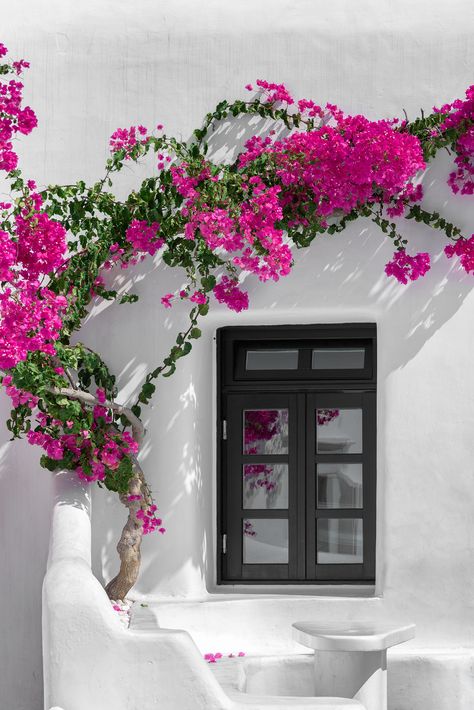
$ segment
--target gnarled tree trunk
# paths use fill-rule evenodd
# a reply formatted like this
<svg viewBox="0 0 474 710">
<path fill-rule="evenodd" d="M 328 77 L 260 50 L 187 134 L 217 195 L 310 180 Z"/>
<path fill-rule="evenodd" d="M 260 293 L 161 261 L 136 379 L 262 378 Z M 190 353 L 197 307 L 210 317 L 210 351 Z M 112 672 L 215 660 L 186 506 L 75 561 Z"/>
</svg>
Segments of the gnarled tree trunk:
<svg viewBox="0 0 474 710">
<path fill-rule="evenodd" d="M 120 559 L 120 568 L 118 573 L 105 588 L 110 600 L 123 600 L 137 580 L 140 568 L 141 558 L 141 543 L 143 535 L 143 522 L 137 516 L 137 512 L 141 509 L 145 511 L 152 505 L 152 497 L 138 460 L 134 456 L 133 461 L 133 475 L 129 483 L 128 493 L 120 495 L 120 500 L 129 512 L 127 521 L 123 529 L 117 548 Z M 51 388 L 51 392 L 76 399 L 91 407 L 96 405 L 100 405 L 111 409 L 127 418 L 132 428 L 133 437 L 140 447 L 143 441 L 145 430 L 143 424 L 131 409 L 108 400 L 100 401 L 93 395 L 88 392 L 76 389 L 74 385 L 70 388 Z"/>
<path fill-rule="evenodd" d="M 123 600 L 137 580 L 140 568 L 141 556 L 141 543 L 143 535 L 143 527 L 142 522 L 136 515 L 139 510 L 148 507 L 152 503 L 150 493 L 142 471 L 136 459 L 134 465 L 134 477 L 130 480 L 128 493 L 120 496 L 120 500 L 129 511 L 128 518 L 116 548 L 120 558 L 120 568 L 118 573 L 109 583 L 106 587 L 107 596 L 112 600 Z M 141 496 L 140 500 L 130 500 L 128 496 Z"/>
</svg>

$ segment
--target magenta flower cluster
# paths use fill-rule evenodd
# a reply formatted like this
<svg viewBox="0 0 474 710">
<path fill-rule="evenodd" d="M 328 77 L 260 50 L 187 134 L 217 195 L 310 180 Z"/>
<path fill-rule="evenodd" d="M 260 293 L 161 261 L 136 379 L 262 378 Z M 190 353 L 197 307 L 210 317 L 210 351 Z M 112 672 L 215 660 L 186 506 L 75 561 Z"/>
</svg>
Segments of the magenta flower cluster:
<svg viewBox="0 0 474 710">
<path fill-rule="evenodd" d="M 112 135 L 109 142 L 109 145 L 112 152 L 124 151 L 125 155 L 125 159 L 130 159 L 134 148 L 140 143 L 146 143 L 148 130 L 140 124 L 138 127 L 132 126 L 129 128 L 118 128 Z"/>
<path fill-rule="evenodd" d="M 36 279 L 53 271 L 63 263 L 66 246 L 66 233 L 64 227 L 56 221 L 50 219 L 46 213 L 41 211 L 42 199 L 38 194 L 32 192 L 20 214 L 16 217 L 15 222 L 17 242 L 17 261 L 21 266 L 21 274 L 30 280 Z"/>
<path fill-rule="evenodd" d="M 459 256 L 461 265 L 467 273 L 474 272 L 474 234 L 468 239 L 460 238 L 453 244 L 447 245 L 444 250 L 447 257 L 450 258 L 454 256 Z"/>
<path fill-rule="evenodd" d="M 24 187 L 20 212 L 10 224 L 9 231 L 0 230 L 0 278 L 2 285 L 0 296 L 0 368 L 8 370 L 27 358 L 29 352 L 40 351 L 51 355 L 55 354 L 54 343 L 59 336 L 63 315 L 68 303 L 64 296 L 55 294 L 40 282 L 53 270 L 61 266 L 66 248 L 66 233 L 63 227 L 41 210 L 42 199 L 35 191 L 35 182 L 29 181 Z M 9 173 L 17 167 L 18 158 L 12 149 L 12 139 L 16 133 L 28 135 L 37 125 L 36 115 L 29 106 L 23 107 L 22 83 L 14 80 L 0 84 L 0 169 Z M 12 70 L 19 74 L 29 64 L 22 60 L 11 65 L 2 65 L 4 72 Z M 6 215 L 11 205 L 3 202 L 0 206 Z M 4 45 L 0 45 L 0 56 L 5 57 L 7 51 Z"/>
<path fill-rule="evenodd" d="M 30 444 L 41 446 L 50 459 L 61 460 L 67 455 L 71 456 L 74 469 L 81 480 L 89 483 L 105 479 L 106 469 L 116 470 L 125 455 L 136 454 L 138 450 L 138 444 L 128 432 L 119 432 L 110 428 L 105 430 L 100 425 L 99 419 L 103 419 L 109 423 L 113 422 L 107 407 L 96 405 L 93 410 L 94 422 L 89 430 L 73 431 L 73 421 L 61 422 L 40 411 L 36 417 L 38 425 L 36 430 L 28 432 L 27 437 Z M 91 435 L 99 426 L 102 432 L 102 443 L 98 446 Z"/>
<path fill-rule="evenodd" d="M 241 290 L 238 286 L 238 282 L 224 275 L 219 283 L 214 287 L 213 292 L 218 302 L 226 304 L 229 309 L 239 312 L 248 308 L 249 302 L 247 293 Z"/>
<path fill-rule="evenodd" d="M 0 83 L 0 170 L 9 172 L 15 169 L 18 163 L 18 157 L 13 148 L 12 140 L 17 133 L 28 135 L 37 125 L 37 118 L 31 107 L 22 105 L 23 98 L 22 93 L 24 84 L 13 79 L 5 83 Z M 12 68 L 18 75 L 23 69 L 29 66 L 23 59 L 19 62 L 15 62 Z M 4 45 L 0 45 L 1 49 L 0 57 L 4 57 L 8 53 Z M 8 65 L 1 65 L 8 70 Z"/>
<path fill-rule="evenodd" d="M 439 113 L 448 114 L 439 128 L 440 132 L 444 132 L 450 129 L 461 129 L 461 134 L 456 142 L 457 155 L 454 161 L 457 166 L 456 170 L 450 173 L 449 183 L 454 193 L 458 193 L 470 195 L 474 194 L 474 84 L 466 90 L 464 100 L 458 99 L 439 108 L 434 107 L 434 111 Z M 438 132 L 434 131 L 435 137 Z"/>
<path fill-rule="evenodd" d="M 126 231 L 126 239 L 131 244 L 134 251 L 138 254 L 142 253 L 153 256 L 164 244 L 164 240 L 158 237 L 160 226 L 157 222 L 149 224 L 146 221 L 134 219 Z"/>
<path fill-rule="evenodd" d="M 409 280 L 413 281 L 425 275 L 430 268 L 430 256 L 427 252 L 415 254 L 415 256 L 411 256 L 406 253 L 405 249 L 402 248 L 395 252 L 392 259 L 385 267 L 385 273 L 389 276 L 394 276 L 401 284 L 407 284 Z"/>
<path fill-rule="evenodd" d="M 34 409 L 38 403 L 39 399 L 31 393 L 17 388 L 12 383 L 12 377 L 9 375 L 5 375 L 3 379 L 2 383 L 5 388 L 5 392 L 10 398 L 12 402 L 12 406 L 16 408 L 25 404 L 30 409 Z"/>
<path fill-rule="evenodd" d="M 6 287 L 0 295 L 0 369 L 8 370 L 27 358 L 29 352 L 39 351 L 51 355 L 55 355 L 54 342 L 58 339 L 62 323 L 62 316 L 67 304 L 65 296 L 59 296 L 45 287 L 40 287 L 38 282 L 24 282 L 17 282 L 17 288 Z"/>
<path fill-rule="evenodd" d="M 392 122 L 384 120 L 371 121 L 363 116 L 346 116 L 336 107 L 331 106 L 327 111 L 327 120 L 333 123 L 308 132 L 295 132 L 262 148 L 260 155 L 264 152 L 272 157 L 281 186 L 280 204 L 286 210 L 291 209 L 293 226 L 300 224 L 307 226 L 310 218 L 323 220 L 340 210 L 345 214 L 369 201 L 377 201 L 389 204 L 407 189 L 415 175 L 425 167 L 420 141 L 414 136 L 394 130 Z M 244 153 L 240 160 L 241 167 L 250 163 L 248 156 Z M 256 157 L 256 139 L 250 145 L 253 161 Z"/>
</svg>

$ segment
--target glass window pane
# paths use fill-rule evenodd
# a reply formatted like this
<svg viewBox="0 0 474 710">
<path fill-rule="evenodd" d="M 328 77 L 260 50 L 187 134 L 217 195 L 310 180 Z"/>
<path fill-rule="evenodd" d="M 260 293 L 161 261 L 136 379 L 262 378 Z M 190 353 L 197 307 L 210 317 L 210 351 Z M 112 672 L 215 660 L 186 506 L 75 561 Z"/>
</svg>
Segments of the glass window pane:
<svg viewBox="0 0 474 710">
<path fill-rule="evenodd" d="M 312 350 L 312 369 L 363 369 L 365 360 L 365 348 L 322 348 Z"/>
<path fill-rule="evenodd" d="M 272 464 L 257 463 L 243 465 L 243 507 L 246 509 L 286 509 L 288 506 L 288 464 Z"/>
<path fill-rule="evenodd" d="M 328 409 L 317 409 L 316 415 L 317 433 L 317 453 L 362 453 L 362 409 L 346 409 L 330 408 Z"/>
<path fill-rule="evenodd" d="M 246 354 L 246 370 L 296 370 L 298 367 L 298 350 L 248 350 Z"/>
<path fill-rule="evenodd" d="M 244 431 L 243 454 L 288 454 L 288 410 L 284 409 L 262 410 L 244 410 Z"/>
<path fill-rule="evenodd" d="M 362 464 L 354 463 L 347 464 L 337 463 L 317 464 L 317 507 L 326 509 L 331 508 L 345 509 L 346 508 L 362 508 L 363 505 L 362 498 L 363 489 L 362 484 Z"/>
<path fill-rule="evenodd" d="M 323 519 L 321 518 L 317 520 L 317 564 L 359 564 L 363 563 L 363 519 L 335 518 Z"/>
<path fill-rule="evenodd" d="M 243 521 L 243 564 L 288 564 L 288 520 L 284 519 L 247 519 Z"/>
</svg>

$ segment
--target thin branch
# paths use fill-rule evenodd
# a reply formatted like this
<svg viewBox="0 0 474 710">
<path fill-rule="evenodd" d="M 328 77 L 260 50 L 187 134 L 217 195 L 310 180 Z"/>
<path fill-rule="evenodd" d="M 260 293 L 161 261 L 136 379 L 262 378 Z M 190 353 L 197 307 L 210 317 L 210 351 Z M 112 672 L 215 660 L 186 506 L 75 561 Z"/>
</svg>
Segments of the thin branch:
<svg viewBox="0 0 474 710">
<path fill-rule="evenodd" d="M 75 390 L 70 388 L 50 388 L 50 392 L 56 395 L 64 396 L 81 401 L 86 404 L 93 406 L 98 405 L 111 409 L 123 416 L 129 421 L 132 428 L 134 438 L 140 446 L 146 433 L 142 422 L 130 409 L 114 402 L 107 400 L 101 402 L 91 394 L 87 392 Z"/>
<path fill-rule="evenodd" d="M 70 370 L 67 366 L 63 366 L 63 365 L 60 360 L 57 356 L 53 356 L 52 361 L 55 366 L 59 368 L 60 367 L 63 369 L 66 376 L 70 383 L 72 388 L 77 391 L 77 387 L 73 380 Z"/>
</svg>

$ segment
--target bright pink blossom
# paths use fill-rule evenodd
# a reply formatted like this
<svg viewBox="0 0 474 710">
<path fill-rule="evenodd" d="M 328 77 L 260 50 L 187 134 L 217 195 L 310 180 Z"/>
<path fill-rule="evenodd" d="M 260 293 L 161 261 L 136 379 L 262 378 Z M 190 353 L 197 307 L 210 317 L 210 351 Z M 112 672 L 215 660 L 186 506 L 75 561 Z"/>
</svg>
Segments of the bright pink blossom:
<svg viewBox="0 0 474 710">
<path fill-rule="evenodd" d="M 171 308 L 172 306 L 171 300 L 175 297 L 172 293 L 168 293 L 161 297 L 161 301 L 162 305 L 166 308 Z"/>
<path fill-rule="evenodd" d="M 139 253 L 141 252 L 153 255 L 163 246 L 164 240 L 158 237 L 158 233 L 160 226 L 157 222 L 150 224 L 148 222 L 134 219 L 131 223 L 126 232 L 126 240 L 131 243 L 135 252 Z"/>
<path fill-rule="evenodd" d="M 241 290 L 238 286 L 238 282 L 224 275 L 219 284 L 216 285 L 213 290 L 214 295 L 219 302 L 227 305 L 229 309 L 239 312 L 248 308 L 249 302 L 247 293 Z"/>
<path fill-rule="evenodd" d="M 269 103 L 282 102 L 290 105 L 294 103 L 294 99 L 292 98 L 284 84 L 279 84 L 268 82 L 264 80 L 257 80 L 256 85 L 263 90 L 266 96 L 266 101 Z"/>
<path fill-rule="evenodd" d="M 33 195 L 21 212 L 15 219 L 16 232 L 18 237 L 17 250 L 17 260 L 21 265 L 23 274 L 29 279 L 35 279 L 41 275 L 45 275 L 58 268 L 62 265 L 66 248 L 66 231 L 60 223 L 50 218 L 46 213 L 39 210 L 41 199 L 38 195 Z"/>
<path fill-rule="evenodd" d="M 457 156 L 454 161 L 457 167 L 450 175 L 448 181 L 454 193 L 470 195 L 474 194 L 474 84 L 466 90 L 464 100 L 458 99 L 449 104 L 445 104 L 440 108 L 433 108 L 437 112 L 447 114 L 443 122 L 438 128 L 441 133 L 447 130 L 455 129 L 460 132 L 456 145 Z"/>
<path fill-rule="evenodd" d="M 110 148 L 113 153 L 120 151 L 124 151 L 125 155 L 125 159 L 129 159 L 131 156 L 134 148 L 141 143 L 147 143 L 146 133 L 147 135 L 147 129 L 142 126 L 132 126 L 129 128 L 118 128 L 112 135 L 109 142 Z"/>
<path fill-rule="evenodd" d="M 205 293 L 201 291 L 196 291 L 191 295 L 189 300 L 197 304 L 204 304 L 207 302 L 207 298 Z"/>
<path fill-rule="evenodd" d="M 55 354 L 54 343 L 57 339 L 62 325 L 62 315 L 67 305 L 66 298 L 55 294 L 47 288 L 40 288 L 37 282 L 26 282 L 15 290 L 7 288 L 0 295 L 0 369 L 11 369 L 19 362 L 25 360 L 29 352 L 41 351 L 51 355 Z"/>
<path fill-rule="evenodd" d="M 386 276 L 394 276 L 401 284 L 407 284 L 408 280 L 413 281 L 425 275 L 430 268 L 430 257 L 428 253 L 419 253 L 414 256 L 408 255 L 404 249 L 400 249 L 394 253 L 392 261 L 386 264 L 385 269 Z"/>
<path fill-rule="evenodd" d="M 453 244 L 447 245 L 444 250 L 447 257 L 450 258 L 456 255 L 460 257 L 460 261 L 463 268 L 467 273 L 474 272 L 474 234 L 468 239 L 460 238 Z"/>
</svg>

